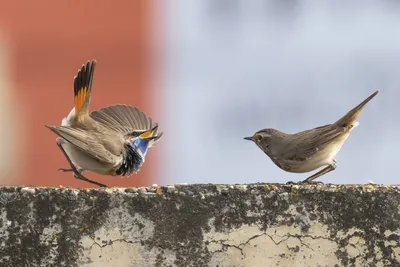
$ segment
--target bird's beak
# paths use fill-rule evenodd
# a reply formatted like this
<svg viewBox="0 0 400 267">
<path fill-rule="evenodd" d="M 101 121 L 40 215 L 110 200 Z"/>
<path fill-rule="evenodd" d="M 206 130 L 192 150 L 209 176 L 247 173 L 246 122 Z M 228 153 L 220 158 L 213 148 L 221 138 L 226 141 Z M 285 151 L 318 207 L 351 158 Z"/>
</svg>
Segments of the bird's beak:
<svg viewBox="0 0 400 267">
<path fill-rule="evenodd" d="M 152 137 L 153 132 L 158 128 L 158 125 L 156 125 L 156 126 L 149 130 L 144 132 L 139 135 L 140 138 L 147 139 L 151 137 Z"/>
<path fill-rule="evenodd" d="M 148 138 L 149 140 L 153 140 L 156 141 L 160 139 L 163 134 L 162 132 L 160 133 L 159 134 Z"/>
<path fill-rule="evenodd" d="M 153 132 L 157 131 L 158 125 L 157 125 L 155 126 L 151 129 L 140 134 L 139 137 L 145 139 L 154 139 L 158 136 L 153 136 Z"/>
<path fill-rule="evenodd" d="M 158 124 L 157 124 L 150 130 L 153 132 L 157 129 L 158 129 Z"/>
<path fill-rule="evenodd" d="M 244 137 L 245 140 L 253 141 L 253 137 Z"/>
</svg>

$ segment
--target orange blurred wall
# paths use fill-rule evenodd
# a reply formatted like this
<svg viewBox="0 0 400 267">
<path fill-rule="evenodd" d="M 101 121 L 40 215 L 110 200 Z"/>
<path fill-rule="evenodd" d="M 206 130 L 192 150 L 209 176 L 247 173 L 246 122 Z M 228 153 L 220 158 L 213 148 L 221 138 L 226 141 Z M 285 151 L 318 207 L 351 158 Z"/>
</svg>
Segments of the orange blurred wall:
<svg viewBox="0 0 400 267">
<path fill-rule="evenodd" d="M 149 99 L 153 89 L 150 84 L 152 55 L 150 34 L 152 26 L 151 1 L 141 0 L 128 0 L 106 1 L 93 0 L 75 1 L 52 1 L 48 0 L 26 1 L 6 1 L 2 0 L 0 12 L 0 29 L 5 30 L 11 53 L 9 58 L 12 78 L 13 107 L 19 110 L 23 126 L 16 137 L 20 142 L 16 170 L 1 184 L 20 184 L 40 186 L 53 186 L 92 187 L 92 185 L 74 179 L 71 173 L 58 172 L 57 168 L 69 166 L 55 143 L 56 135 L 43 125 L 60 125 L 61 121 L 70 111 L 73 106 L 73 78 L 79 67 L 89 59 L 96 59 L 98 63 L 94 80 L 91 106 L 92 110 L 112 104 L 122 103 L 136 106 L 147 113 L 157 122 L 156 109 Z M 156 158 L 156 149 L 151 149 L 146 157 L 146 161 L 139 173 L 128 178 L 97 175 L 89 172 L 83 173 L 89 178 L 111 186 L 134 186 L 149 185 L 159 182 L 155 180 Z"/>
</svg>

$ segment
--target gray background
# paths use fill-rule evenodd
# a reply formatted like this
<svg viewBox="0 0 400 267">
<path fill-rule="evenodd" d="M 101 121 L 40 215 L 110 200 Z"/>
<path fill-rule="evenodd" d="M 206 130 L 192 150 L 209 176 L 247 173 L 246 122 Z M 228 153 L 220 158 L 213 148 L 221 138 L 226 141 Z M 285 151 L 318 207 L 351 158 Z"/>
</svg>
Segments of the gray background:
<svg viewBox="0 0 400 267">
<path fill-rule="evenodd" d="M 328 183 L 366 183 L 371 180 L 377 183 L 398 183 L 400 123 L 398 119 L 400 92 L 400 5 L 395 1 L 281 1 L 175 0 L 169 2 L 163 15 L 163 22 L 167 35 L 166 57 L 164 61 L 164 86 L 162 93 L 165 137 L 160 144 L 163 153 L 161 175 L 168 178 L 168 183 L 224 183 L 285 182 L 289 180 L 302 180 L 313 173 L 297 174 L 287 173 L 276 167 L 256 145 L 242 139 L 263 128 L 276 128 L 285 132 L 292 133 L 333 122 L 378 89 L 382 92 L 366 106 L 358 120 L 360 124 L 352 133 L 337 156 L 338 169 L 318 180 Z"/>
</svg>

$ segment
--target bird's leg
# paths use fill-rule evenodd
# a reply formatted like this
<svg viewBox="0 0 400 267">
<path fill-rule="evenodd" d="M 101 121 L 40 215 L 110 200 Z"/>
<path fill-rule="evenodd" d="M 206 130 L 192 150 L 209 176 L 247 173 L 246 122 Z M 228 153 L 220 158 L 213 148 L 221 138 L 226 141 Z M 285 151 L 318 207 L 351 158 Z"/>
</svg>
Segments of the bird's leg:
<svg viewBox="0 0 400 267">
<path fill-rule="evenodd" d="M 286 183 L 289 184 L 313 184 L 318 183 L 322 184 L 322 182 L 316 181 L 314 181 L 315 179 L 336 169 L 337 165 L 336 163 L 337 163 L 335 159 L 333 159 L 333 163 L 320 171 L 312 175 L 303 181 L 299 182 L 296 183 L 291 181 Z"/>
<path fill-rule="evenodd" d="M 303 181 L 299 183 L 304 184 L 308 184 L 319 183 L 323 183 L 321 182 L 313 181 L 317 178 L 333 170 L 333 168 L 329 165 L 320 171 L 312 175 Z"/>
<path fill-rule="evenodd" d="M 77 169 L 72 162 L 62 146 L 63 145 L 57 142 L 57 144 L 63 153 L 64 155 L 71 167 L 71 171 L 73 171 L 74 175 L 74 177 L 80 180 L 81 180 L 97 185 L 101 187 L 107 187 L 106 185 L 99 183 L 95 181 L 93 181 L 83 176 L 80 171 L 77 170 Z M 68 172 L 68 169 L 67 170 Z"/>
<path fill-rule="evenodd" d="M 319 177 L 332 171 L 336 169 L 337 165 L 336 164 L 336 160 L 334 159 L 332 164 L 328 166 L 320 171 L 309 177 L 300 183 L 309 183 L 307 184 L 314 183 L 319 183 L 314 181 L 314 180 Z"/>
<path fill-rule="evenodd" d="M 72 172 L 75 170 L 73 169 L 71 169 L 59 168 L 58 171 L 68 172 Z M 85 169 L 77 168 L 76 169 L 79 173 L 82 173 L 84 170 Z"/>
</svg>

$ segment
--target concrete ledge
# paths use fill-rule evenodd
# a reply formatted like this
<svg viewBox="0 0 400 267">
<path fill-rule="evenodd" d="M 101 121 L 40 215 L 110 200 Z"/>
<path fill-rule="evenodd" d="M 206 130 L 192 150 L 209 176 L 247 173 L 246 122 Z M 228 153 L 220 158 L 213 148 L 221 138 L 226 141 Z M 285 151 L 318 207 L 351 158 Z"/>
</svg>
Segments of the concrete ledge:
<svg viewBox="0 0 400 267">
<path fill-rule="evenodd" d="M 293 186 L 289 185 L 256 184 L 252 185 L 195 185 L 141 188 L 80 189 L 58 188 L 32 188 L 6 187 L 0 188 L 0 266 L 83 266 L 87 267 L 118 266 L 177 266 L 181 267 L 198 266 L 226 267 L 259 266 L 400 266 L 400 186 L 342 185 Z"/>
</svg>

